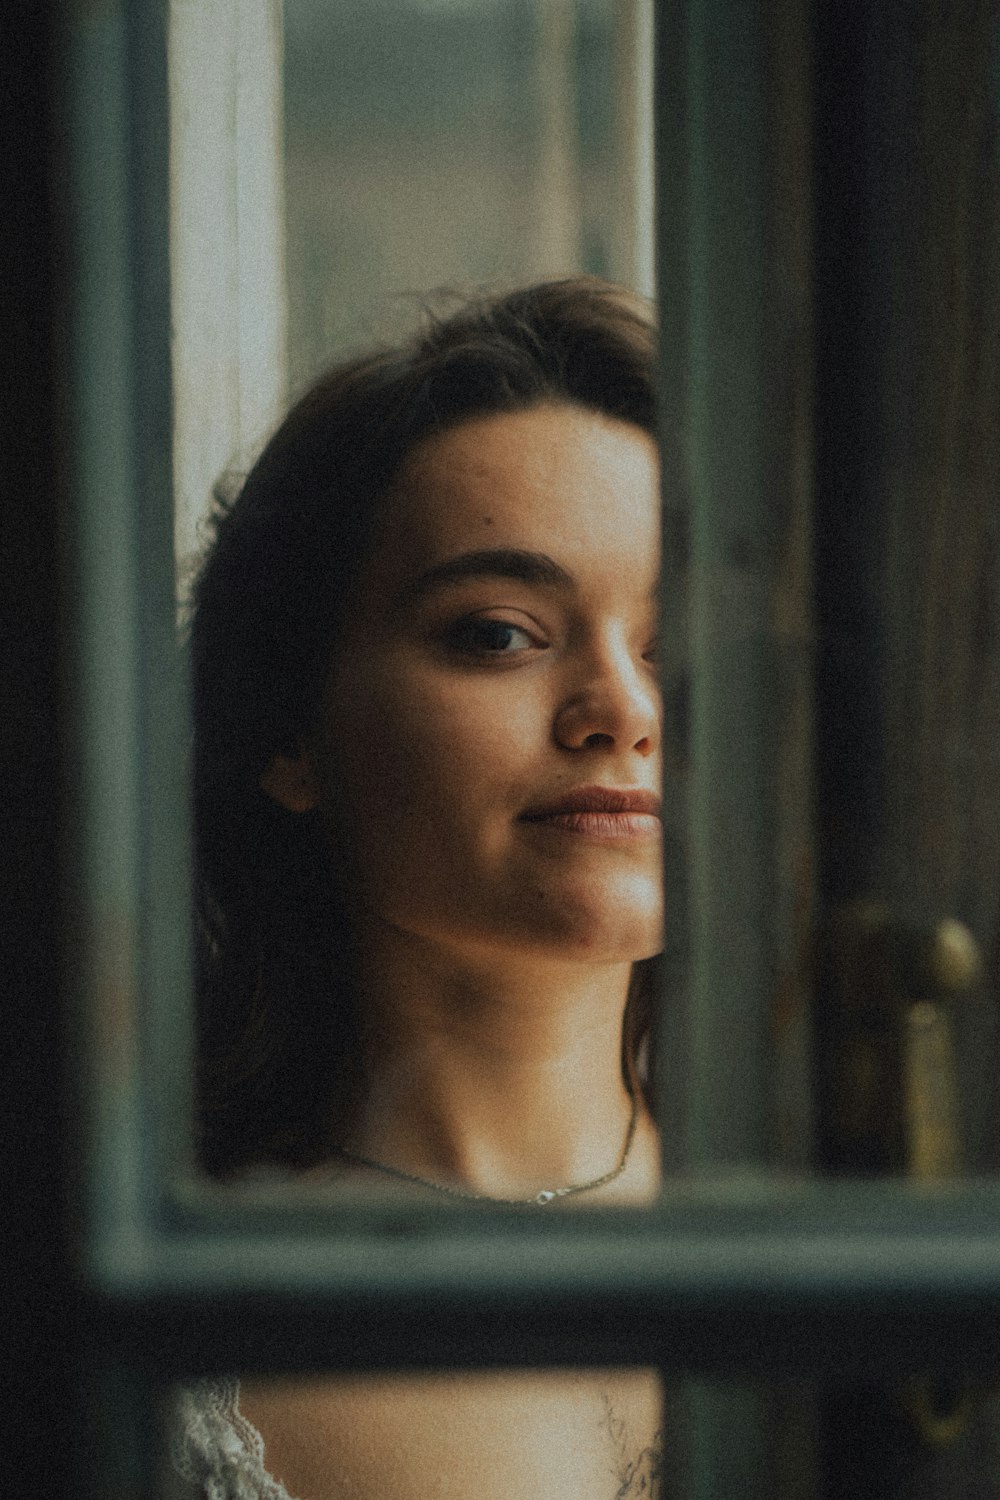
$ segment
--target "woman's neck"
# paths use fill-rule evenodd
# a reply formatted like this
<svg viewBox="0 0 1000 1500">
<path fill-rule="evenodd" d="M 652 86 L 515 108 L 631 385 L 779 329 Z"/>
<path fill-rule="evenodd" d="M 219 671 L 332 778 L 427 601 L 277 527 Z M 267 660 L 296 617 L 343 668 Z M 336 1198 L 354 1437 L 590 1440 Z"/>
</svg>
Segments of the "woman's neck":
<svg viewBox="0 0 1000 1500">
<path fill-rule="evenodd" d="M 622 1071 L 622 1027 L 632 964 L 591 965 L 555 963 L 519 955 L 470 961 L 393 932 L 371 948 L 361 976 L 361 1010 L 367 1019 L 358 1103 L 342 1143 L 358 1154 L 421 1177 L 495 1197 L 529 1197 L 541 1189 L 590 1181 L 612 1169 L 621 1158 L 634 1104 Z M 640 1200 L 656 1193 L 658 1157 L 655 1131 L 640 1101 L 638 1126 L 626 1170 L 602 1196 Z"/>
</svg>

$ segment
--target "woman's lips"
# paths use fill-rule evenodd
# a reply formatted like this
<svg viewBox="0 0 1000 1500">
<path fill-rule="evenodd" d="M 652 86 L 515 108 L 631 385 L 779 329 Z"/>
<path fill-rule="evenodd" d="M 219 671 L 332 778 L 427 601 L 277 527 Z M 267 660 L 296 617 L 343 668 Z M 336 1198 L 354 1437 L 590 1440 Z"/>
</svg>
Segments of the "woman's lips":
<svg viewBox="0 0 1000 1500">
<path fill-rule="evenodd" d="M 539 806 L 530 808 L 520 816 L 520 821 L 568 833 L 603 840 L 626 840 L 656 838 L 661 833 L 660 816 L 661 799 L 656 793 L 636 788 L 618 788 L 584 787 L 575 789 Z"/>
</svg>

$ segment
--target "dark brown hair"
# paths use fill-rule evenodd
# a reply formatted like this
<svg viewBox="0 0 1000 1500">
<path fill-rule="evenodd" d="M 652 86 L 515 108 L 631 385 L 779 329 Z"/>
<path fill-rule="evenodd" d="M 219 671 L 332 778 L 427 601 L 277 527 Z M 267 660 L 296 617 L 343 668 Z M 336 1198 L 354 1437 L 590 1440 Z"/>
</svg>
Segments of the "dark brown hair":
<svg viewBox="0 0 1000 1500">
<path fill-rule="evenodd" d="M 317 720 L 324 679 L 383 495 L 416 442 L 477 416 L 523 410 L 549 401 L 568 402 L 633 424 L 655 436 L 654 333 L 646 305 L 622 289 L 594 278 L 572 277 L 499 296 L 466 298 L 447 316 L 431 317 L 410 341 L 333 368 L 299 401 L 265 449 L 234 501 L 220 508 L 212 544 L 193 590 L 190 638 L 194 701 L 194 788 L 198 962 L 197 1088 L 202 1166 L 221 1175 L 264 1161 L 302 1168 L 322 1156 L 332 1128 L 331 1100 L 347 1098 L 358 1048 L 351 980 L 351 931 L 337 891 L 335 863 L 314 813 L 287 813 L 260 790 L 260 779 L 275 752 L 294 754 Z M 631 1054 L 648 1028 L 643 984 L 634 984 L 626 1031 Z"/>
</svg>

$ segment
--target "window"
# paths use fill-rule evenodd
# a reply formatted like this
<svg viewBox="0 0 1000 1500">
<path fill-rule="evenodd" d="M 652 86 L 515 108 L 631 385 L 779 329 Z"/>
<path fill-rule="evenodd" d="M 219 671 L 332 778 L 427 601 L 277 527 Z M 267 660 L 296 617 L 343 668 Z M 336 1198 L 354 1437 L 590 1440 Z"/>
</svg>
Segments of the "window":
<svg viewBox="0 0 1000 1500">
<path fill-rule="evenodd" d="M 77 264 L 72 371 L 79 618 L 82 924 L 79 1002 L 88 1027 L 85 1274 L 96 1342 L 106 1366 L 159 1381 L 218 1367 L 353 1368 L 495 1364 L 652 1363 L 677 1374 L 848 1376 L 872 1383 L 932 1367 L 985 1374 L 994 1369 L 1000 1307 L 1000 1198 L 992 1183 L 914 1191 L 903 1184 L 792 1182 L 765 1171 L 770 1089 L 766 1035 L 773 982 L 770 920 L 788 898 L 775 855 L 782 833 L 774 802 L 774 661 L 768 652 L 781 465 L 808 465 L 808 426 L 775 435 L 774 410 L 797 412 L 795 325 L 773 321 L 777 282 L 810 272 L 810 248 L 782 216 L 807 188 L 808 118 L 802 83 L 815 41 L 797 15 L 776 36 L 753 8 L 661 7 L 658 146 L 668 520 L 668 700 L 678 704 L 682 652 L 691 664 L 687 788 L 678 792 L 671 889 L 688 922 L 676 947 L 665 1033 L 672 1062 L 665 1108 L 675 1166 L 690 1169 L 650 1213 L 542 1222 L 504 1215 L 403 1214 L 368 1203 L 333 1215 L 315 1198 L 235 1200 L 175 1184 L 186 1100 L 182 998 L 187 984 L 184 690 L 173 669 L 171 319 L 168 237 L 167 40 L 161 8 L 138 1 L 79 13 L 70 28 L 72 168 Z M 122 1440 L 140 1380 L 107 1384 L 116 1459 L 138 1492 L 148 1477 L 142 1422 L 133 1407 L 135 1445 Z M 733 1494 L 735 1457 L 693 1443 L 691 1494 Z M 820 179 L 819 227 L 851 239 L 849 207 Z M 824 242 L 817 257 L 820 328 L 836 297 Z M 819 356 L 849 370 L 860 356 L 847 338 Z M 695 1438 L 720 1420 L 706 1396 Z M 837 461 L 824 433 L 821 460 L 829 474 Z M 238 309 L 226 338 L 250 333 Z M 266 336 L 279 346 L 280 310 Z M 738 1082 L 731 1042 L 739 1026 Z"/>
</svg>

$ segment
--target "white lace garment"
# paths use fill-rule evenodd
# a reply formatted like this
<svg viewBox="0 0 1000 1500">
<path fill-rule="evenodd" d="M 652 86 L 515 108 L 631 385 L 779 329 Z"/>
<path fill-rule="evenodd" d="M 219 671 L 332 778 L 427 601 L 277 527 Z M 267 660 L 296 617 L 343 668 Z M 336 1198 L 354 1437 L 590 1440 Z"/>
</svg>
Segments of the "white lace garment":
<svg viewBox="0 0 1000 1500">
<path fill-rule="evenodd" d="M 239 1381 L 233 1378 L 207 1380 L 178 1390 L 174 1399 L 171 1452 L 175 1482 L 170 1489 L 171 1500 L 276 1500 L 294 1500 L 284 1485 L 267 1472 L 264 1461 L 264 1441 L 259 1431 L 239 1410 Z M 651 1500 L 659 1494 L 662 1471 L 662 1439 L 633 1457 L 624 1456 L 614 1500 Z"/>
<path fill-rule="evenodd" d="M 194 1488 L 194 1493 L 205 1500 L 293 1500 L 284 1486 L 267 1473 L 264 1464 L 264 1442 L 260 1433 L 239 1411 L 239 1382 L 235 1379 L 213 1379 L 180 1389 L 177 1394 L 171 1448 L 173 1465 L 178 1474 Z"/>
</svg>

